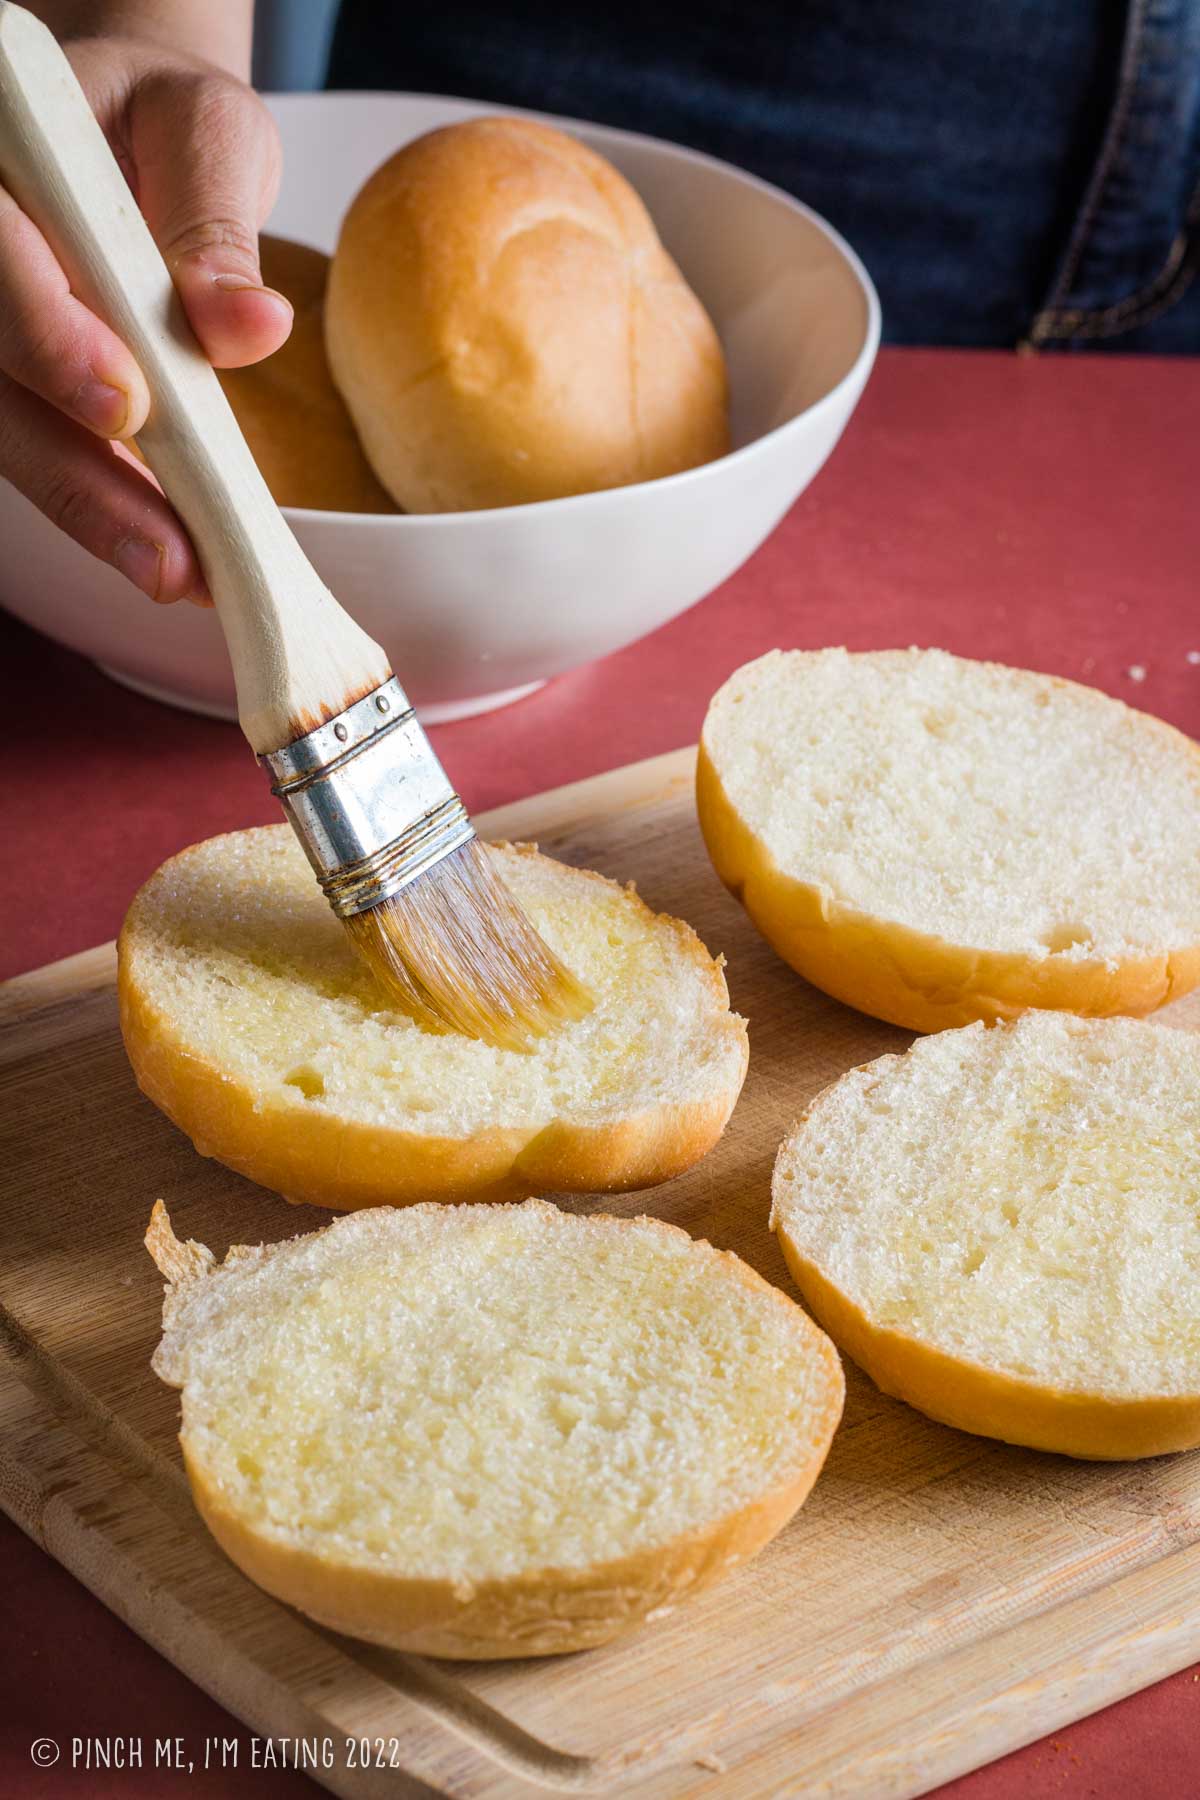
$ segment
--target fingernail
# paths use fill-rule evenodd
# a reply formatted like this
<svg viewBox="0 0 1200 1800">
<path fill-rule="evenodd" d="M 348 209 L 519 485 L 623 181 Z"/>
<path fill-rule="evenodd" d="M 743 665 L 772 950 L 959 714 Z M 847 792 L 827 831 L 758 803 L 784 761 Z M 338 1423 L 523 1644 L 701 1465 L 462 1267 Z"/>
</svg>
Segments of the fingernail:
<svg viewBox="0 0 1200 1800">
<path fill-rule="evenodd" d="M 106 437 L 118 437 L 125 428 L 129 414 L 129 395 L 123 390 L 98 378 L 90 378 L 80 385 L 73 398 L 74 411 L 82 421 Z"/>
<path fill-rule="evenodd" d="M 165 558 L 165 548 L 161 545 L 136 537 L 121 539 L 114 552 L 114 564 L 124 575 L 153 600 L 157 600 Z"/>
<path fill-rule="evenodd" d="M 213 278 L 213 284 L 224 291 L 233 292 L 254 291 L 282 304 L 291 313 L 295 310 L 287 297 L 278 291 L 250 278 L 231 272 L 217 274 Z"/>
</svg>

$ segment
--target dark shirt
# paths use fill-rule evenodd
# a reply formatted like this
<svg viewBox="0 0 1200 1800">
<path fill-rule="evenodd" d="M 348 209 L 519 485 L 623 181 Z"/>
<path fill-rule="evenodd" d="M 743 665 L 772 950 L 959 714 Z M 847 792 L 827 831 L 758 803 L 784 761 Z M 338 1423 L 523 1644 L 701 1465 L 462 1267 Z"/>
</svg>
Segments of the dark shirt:
<svg viewBox="0 0 1200 1800">
<path fill-rule="evenodd" d="M 520 0 L 502 7 L 464 0 L 419 9 L 369 0 L 342 0 L 328 85 L 457 95 L 622 126 L 704 149 L 780 184 L 825 215 L 860 252 L 880 289 L 886 335 L 893 341 L 1200 351 L 1200 284 L 1190 280 L 1200 259 L 1200 0 L 744 0 L 692 0 L 686 5 L 634 5 L 625 0 Z"/>
</svg>

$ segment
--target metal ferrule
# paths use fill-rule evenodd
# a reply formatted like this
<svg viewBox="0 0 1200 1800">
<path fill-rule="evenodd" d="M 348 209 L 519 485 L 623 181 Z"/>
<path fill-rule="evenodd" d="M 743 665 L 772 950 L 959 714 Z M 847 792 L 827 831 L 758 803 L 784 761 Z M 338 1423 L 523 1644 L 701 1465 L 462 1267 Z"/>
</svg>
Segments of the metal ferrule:
<svg viewBox="0 0 1200 1800">
<path fill-rule="evenodd" d="M 399 682 L 394 677 L 350 707 L 284 748 L 260 757 L 273 776 L 272 787 L 300 841 L 335 912 L 343 917 L 364 911 L 389 898 L 475 834 L 463 806 L 449 782 Z"/>
</svg>

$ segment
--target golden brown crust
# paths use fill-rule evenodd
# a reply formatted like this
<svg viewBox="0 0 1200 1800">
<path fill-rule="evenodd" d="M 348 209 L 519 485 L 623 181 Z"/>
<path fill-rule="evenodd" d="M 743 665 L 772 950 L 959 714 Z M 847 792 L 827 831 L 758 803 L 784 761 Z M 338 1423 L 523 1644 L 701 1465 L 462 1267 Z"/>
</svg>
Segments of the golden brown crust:
<svg viewBox="0 0 1200 1800">
<path fill-rule="evenodd" d="M 332 1629 L 403 1651 L 454 1659 L 489 1660 L 557 1654 L 596 1647 L 626 1629 L 672 1610 L 681 1599 L 706 1587 L 762 1550 L 802 1505 L 820 1472 L 842 1412 L 845 1383 L 835 1346 L 780 1292 L 732 1253 L 721 1254 L 727 1273 L 798 1315 L 823 1366 L 823 1401 L 813 1420 L 811 1453 L 789 1479 L 709 1524 L 616 1560 L 579 1569 L 538 1568 L 507 1579 L 468 1583 L 396 1575 L 306 1549 L 255 1529 L 226 1502 L 188 1443 L 186 1428 L 180 1435 L 185 1465 L 198 1511 L 222 1549 L 256 1584 Z M 606 1219 L 608 1226 L 627 1227 L 647 1221 Z M 687 1235 L 662 1221 L 651 1221 L 664 1232 Z"/>
<path fill-rule="evenodd" d="M 787 1263 L 808 1308 L 838 1346 L 884 1391 L 944 1424 L 1015 1444 L 1091 1460 L 1126 1460 L 1169 1453 L 1200 1446 L 1200 1395 L 1122 1399 L 1068 1391 L 1007 1374 L 936 1349 L 901 1332 L 877 1325 L 798 1250 L 781 1222 L 775 1226 Z"/>
<path fill-rule="evenodd" d="M 157 1009 L 134 979 L 132 949 L 142 902 L 156 876 L 136 896 L 118 939 L 118 991 L 121 1031 L 141 1091 L 191 1139 L 198 1150 L 290 1200 L 346 1211 L 373 1205 L 405 1205 L 422 1199 L 512 1201 L 545 1192 L 617 1192 L 655 1185 L 693 1165 L 716 1143 L 725 1128 L 745 1077 L 749 1049 L 744 1025 L 739 1019 L 741 1056 L 735 1079 L 705 1102 L 661 1104 L 596 1124 L 557 1119 L 539 1129 L 493 1127 L 460 1139 L 359 1123 L 320 1108 L 300 1109 L 272 1100 L 186 1047 L 174 1022 Z M 629 902 L 670 930 L 701 971 L 719 1008 L 729 1008 L 724 974 L 688 925 L 651 912 L 630 887 Z M 607 886 L 606 878 L 589 871 L 572 873 Z M 532 846 L 513 846 L 521 855 L 538 855 Z"/>
<path fill-rule="evenodd" d="M 185 1462 L 197 1509 L 224 1552 L 256 1584 L 332 1629 L 399 1650 L 454 1659 L 489 1660 L 557 1654 L 596 1647 L 629 1628 L 666 1611 L 755 1555 L 789 1520 L 807 1496 L 824 1460 L 824 1446 L 793 1481 L 707 1527 L 616 1561 L 579 1570 L 540 1570 L 509 1579 L 466 1585 L 444 1580 L 420 1580 L 338 1563 L 319 1554 L 261 1536 L 232 1511 L 185 1452 Z"/>
<path fill-rule="evenodd" d="M 259 241 L 264 282 L 284 294 L 294 307 L 293 329 L 283 346 L 264 361 L 244 368 L 219 371 L 219 379 L 268 487 L 279 505 L 358 513 L 396 513 L 396 503 L 378 482 L 362 450 L 349 413 L 332 379 L 324 346 L 323 310 L 329 259 L 319 251 L 265 234 Z"/>
<path fill-rule="evenodd" d="M 1200 1396 L 1123 1398 L 1063 1390 L 947 1353 L 895 1329 L 878 1325 L 807 1256 L 790 1236 L 774 1195 L 771 1223 L 792 1276 L 808 1310 L 842 1352 L 870 1376 L 880 1390 L 947 1426 L 1017 1445 L 1089 1460 L 1130 1460 L 1189 1449 L 1200 1446 Z M 784 1159 L 787 1145 L 840 1083 L 836 1080 L 815 1094 L 788 1134 L 775 1167 Z M 900 1062 L 898 1055 L 888 1055 L 845 1072 L 839 1082 L 867 1068 Z"/>
<path fill-rule="evenodd" d="M 934 1032 L 975 1022 L 1014 1018 L 1030 1008 L 1061 1010 L 1089 1016 L 1146 1015 L 1200 984 L 1200 944 L 1179 951 L 1125 960 L 1114 966 L 1051 953 L 1040 959 L 962 946 L 838 903 L 832 896 L 781 871 L 732 803 L 702 742 L 697 761 L 697 806 L 706 846 L 718 875 L 744 906 L 753 923 L 781 957 L 816 987 L 862 1012 L 915 1031 Z"/>
<path fill-rule="evenodd" d="M 333 264 L 325 313 L 329 360 L 375 472 L 404 508 L 424 512 L 505 506 L 609 488 L 676 472 L 723 455 L 728 448 L 727 385 L 721 348 L 708 316 L 661 245 L 641 200 L 611 165 L 565 134 L 529 120 L 488 117 L 433 131 L 399 151 L 365 184 L 346 216 Z"/>
</svg>

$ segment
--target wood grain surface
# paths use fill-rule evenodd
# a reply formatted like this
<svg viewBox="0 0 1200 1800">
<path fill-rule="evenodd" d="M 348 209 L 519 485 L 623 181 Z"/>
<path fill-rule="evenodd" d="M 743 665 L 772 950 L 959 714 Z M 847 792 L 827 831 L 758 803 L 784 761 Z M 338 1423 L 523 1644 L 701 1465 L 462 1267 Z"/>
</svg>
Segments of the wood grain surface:
<svg viewBox="0 0 1200 1800">
<path fill-rule="evenodd" d="M 851 1367 L 845 1419 L 811 1501 L 757 1562 L 664 1620 L 597 1652 L 536 1663 L 439 1664 L 361 1646 L 323 1631 L 255 1589 L 217 1551 L 192 1510 L 175 1445 L 179 1399 L 150 1373 L 162 1285 L 140 1242 L 153 1199 L 166 1199 L 177 1230 L 223 1251 L 230 1242 L 274 1240 L 325 1222 L 205 1160 L 137 1093 L 117 1033 L 111 945 L 11 982 L 0 993 L 0 1504 L 123 1618 L 259 1733 L 335 1740 L 335 1767 L 313 1773 L 338 1795 L 516 1796 L 559 1791 L 638 1796 L 915 1796 L 1192 1661 L 1200 1650 L 1200 1453 L 1133 1465 L 1086 1465 L 990 1443 L 933 1424 L 879 1393 Z M 537 838 L 550 853 L 636 882 L 650 904 L 687 916 L 713 951 L 725 952 L 733 1002 L 751 1021 L 751 1073 L 723 1143 L 691 1173 L 647 1194 L 567 1204 L 660 1215 L 739 1253 L 780 1286 L 788 1279 L 767 1224 L 770 1170 L 778 1139 L 810 1095 L 845 1068 L 906 1043 L 905 1034 L 850 1012 L 794 978 L 759 940 L 707 867 L 691 803 L 691 752 L 670 755 L 506 808 L 481 822 L 490 834 Z M 372 1770 L 347 1767 L 344 1739 L 381 1739 Z M 1185 1000 L 1160 1017 L 1165 1025 L 1200 1026 L 1200 1004 Z"/>
</svg>

